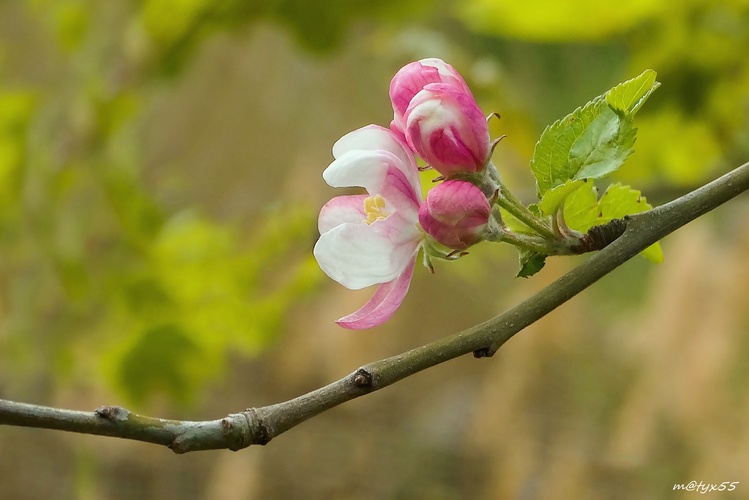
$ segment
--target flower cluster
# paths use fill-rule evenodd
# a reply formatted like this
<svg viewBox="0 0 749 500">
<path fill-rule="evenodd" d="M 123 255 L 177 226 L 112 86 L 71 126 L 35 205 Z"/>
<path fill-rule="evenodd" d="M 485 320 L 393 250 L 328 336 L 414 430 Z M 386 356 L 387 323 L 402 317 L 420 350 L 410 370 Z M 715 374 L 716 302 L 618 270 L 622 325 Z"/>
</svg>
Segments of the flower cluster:
<svg viewBox="0 0 749 500">
<path fill-rule="evenodd" d="M 389 319 L 402 302 L 408 290 L 420 247 L 432 257 L 449 257 L 484 239 L 492 210 L 485 194 L 475 183 L 489 162 L 491 147 L 487 123 L 470 90 L 458 72 L 440 59 L 430 58 L 411 63 L 399 70 L 392 80 L 389 92 L 395 116 L 389 129 L 375 125 L 369 125 L 349 133 L 337 141 L 333 147 L 334 160 L 323 173 L 324 180 L 332 187 L 363 187 L 368 194 L 335 197 L 324 205 L 319 215 L 318 226 L 321 235 L 314 249 L 314 254 L 322 270 L 331 278 L 349 289 L 379 285 L 372 298 L 359 310 L 336 321 L 339 325 L 352 329 L 366 329 L 381 324 Z M 423 201 L 415 154 L 440 173 L 445 181 L 433 187 Z M 446 251 L 434 251 L 441 246 Z"/>
</svg>

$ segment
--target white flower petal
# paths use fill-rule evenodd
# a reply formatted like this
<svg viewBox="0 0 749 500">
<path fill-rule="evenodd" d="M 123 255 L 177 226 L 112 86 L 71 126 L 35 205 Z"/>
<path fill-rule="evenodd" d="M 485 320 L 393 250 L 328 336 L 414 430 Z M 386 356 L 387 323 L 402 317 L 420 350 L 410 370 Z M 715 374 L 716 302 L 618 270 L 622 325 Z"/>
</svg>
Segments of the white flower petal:
<svg viewBox="0 0 749 500">
<path fill-rule="evenodd" d="M 314 254 L 322 270 L 331 278 L 349 289 L 358 289 L 391 281 L 401 274 L 411 260 L 418 247 L 422 235 L 416 226 L 396 213 L 386 219 L 377 221 L 370 225 L 348 223 L 340 225 L 322 234 L 315 246 Z"/>
<path fill-rule="evenodd" d="M 353 150 L 342 155 L 332 162 L 323 172 L 323 178 L 331 187 L 364 187 L 369 191 L 380 188 L 388 171 L 398 160 L 390 153 L 383 151 Z"/>
<path fill-rule="evenodd" d="M 413 154 L 406 144 L 394 133 L 390 129 L 375 125 L 368 125 L 348 133 L 336 142 L 333 147 L 333 156 L 337 159 L 349 152 L 359 150 L 371 151 L 378 150 L 390 152 L 399 159 L 399 168 L 403 171 L 410 184 L 415 187 L 415 191 L 420 192 L 420 185 L 418 172 Z"/>
<path fill-rule="evenodd" d="M 384 151 L 353 150 L 346 153 L 332 163 L 323 173 L 323 177 L 327 183 L 333 187 L 346 187 L 357 186 L 365 188 L 372 196 L 379 194 L 383 196 L 395 210 L 407 213 L 409 218 L 415 222 L 414 214 L 418 211 L 420 194 L 409 181 L 395 156 L 391 153 Z"/>
<path fill-rule="evenodd" d="M 333 156 L 337 158 L 349 151 L 356 150 L 381 150 L 388 151 L 396 155 L 405 164 L 414 163 L 413 153 L 404 145 L 390 129 L 376 125 L 368 125 L 348 133 L 339 139 L 333 146 Z"/>
</svg>

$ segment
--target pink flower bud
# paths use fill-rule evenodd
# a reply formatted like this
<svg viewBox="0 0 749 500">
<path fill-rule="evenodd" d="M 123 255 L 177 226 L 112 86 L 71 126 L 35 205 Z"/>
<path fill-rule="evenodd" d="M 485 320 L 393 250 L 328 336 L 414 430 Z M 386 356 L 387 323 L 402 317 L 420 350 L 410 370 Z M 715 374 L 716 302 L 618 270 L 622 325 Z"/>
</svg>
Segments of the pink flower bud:
<svg viewBox="0 0 749 500">
<path fill-rule="evenodd" d="M 394 111 L 394 119 L 391 128 L 401 130 L 405 129 L 403 117 L 413 97 L 427 85 L 431 83 L 442 83 L 454 86 L 471 96 L 469 88 L 461 76 L 452 66 L 437 58 L 428 58 L 408 64 L 399 70 L 391 81 L 389 93 Z"/>
<path fill-rule="evenodd" d="M 456 250 L 462 250 L 482 240 L 486 229 L 491 211 L 490 204 L 480 189 L 470 182 L 457 180 L 448 180 L 436 186 L 429 191 L 426 199 L 419 208 L 419 221 L 424 231 L 441 244 Z"/>
<path fill-rule="evenodd" d="M 490 156 L 490 138 L 486 119 L 471 94 L 447 84 L 434 83 L 426 85 L 411 101 L 404 116 L 405 126 L 405 133 L 409 146 L 442 175 L 448 177 L 459 172 L 477 172 L 483 169 Z"/>
</svg>

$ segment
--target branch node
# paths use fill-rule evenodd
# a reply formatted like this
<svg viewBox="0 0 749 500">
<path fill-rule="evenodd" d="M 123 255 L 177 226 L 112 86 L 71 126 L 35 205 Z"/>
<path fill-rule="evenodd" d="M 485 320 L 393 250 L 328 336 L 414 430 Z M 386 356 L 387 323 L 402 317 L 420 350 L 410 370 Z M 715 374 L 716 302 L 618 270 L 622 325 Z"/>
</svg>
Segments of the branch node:
<svg viewBox="0 0 749 500">
<path fill-rule="evenodd" d="M 489 358 L 493 356 L 496 352 L 499 346 L 489 346 L 491 347 L 486 347 L 475 350 L 473 353 L 474 358 Z"/>
<path fill-rule="evenodd" d="M 221 420 L 221 428 L 229 450 L 236 451 L 243 449 L 253 444 L 252 439 L 252 434 L 251 423 L 246 413 L 233 414 L 226 417 Z"/>
<path fill-rule="evenodd" d="M 365 388 L 371 388 L 373 380 L 372 379 L 372 374 L 368 371 L 360 367 L 355 374 L 353 380 L 355 386 Z"/>
<path fill-rule="evenodd" d="M 223 418 L 221 421 L 221 425 L 223 434 L 227 437 L 230 437 L 232 433 L 234 428 L 233 424 L 229 418 Z"/>
<path fill-rule="evenodd" d="M 246 437 L 247 445 L 253 444 L 266 445 L 273 437 L 270 431 L 263 420 L 258 413 L 257 409 L 253 408 L 248 408 L 242 413 L 247 421 L 249 433 Z"/>
<path fill-rule="evenodd" d="M 601 250 L 623 235 L 630 219 L 629 215 L 623 218 L 619 219 L 613 219 L 607 223 L 602 225 L 592 227 L 589 231 L 580 238 L 580 243 L 573 248 L 573 252 L 584 253 L 592 251 Z"/>
<path fill-rule="evenodd" d="M 127 420 L 131 412 L 124 408 L 117 406 L 103 406 L 96 409 L 95 413 L 98 417 L 114 422 L 118 422 Z"/>
</svg>

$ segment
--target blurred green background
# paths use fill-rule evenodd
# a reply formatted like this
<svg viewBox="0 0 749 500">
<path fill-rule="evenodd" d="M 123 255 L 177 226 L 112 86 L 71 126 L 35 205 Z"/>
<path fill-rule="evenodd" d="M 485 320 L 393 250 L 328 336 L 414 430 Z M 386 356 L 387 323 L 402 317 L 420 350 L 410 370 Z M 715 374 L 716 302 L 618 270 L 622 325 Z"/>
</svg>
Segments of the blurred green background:
<svg viewBox="0 0 749 500">
<path fill-rule="evenodd" d="M 471 326 L 519 302 L 585 259 L 556 257 L 532 280 L 515 280 L 516 258 L 513 249 L 483 244 L 457 262 L 438 265 L 434 277 L 419 268 L 405 303 L 389 323 L 373 331 L 350 333 L 332 322 L 361 306 L 372 292 L 349 292 L 325 277 L 311 258 L 319 207 L 336 192 L 320 179 L 333 143 L 344 133 L 369 123 L 389 124 L 388 82 L 396 70 L 411 60 L 435 55 L 451 63 L 466 77 L 484 111 L 502 114 L 491 133 L 508 135 L 493 156 L 510 187 L 528 203 L 535 192 L 527 164 L 543 127 L 616 84 L 653 67 L 663 85 L 637 116 L 637 150 L 617 175 L 659 205 L 749 159 L 749 0 L 617 1 L 382 0 L 378 2 L 278 0 L 6 0 L 0 3 L 0 398 L 85 410 L 118 403 L 140 413 L 199 420 L 288 399 L 348 374 L 358 366 Z M 178 456 L 153 445 L 0 426 L 0 499 L 227 499 L 690 498 L 672 491 L 674 483 L 740 481 L 738 492 L 749 489 L 749 261 L 749 200 L 744 196 L 664 240 L 665 262 L 657 267 L 638 257 L 516 337 L 491 360 L 459 359 L 319 416 L 260 448 Z"/>
</svg>

